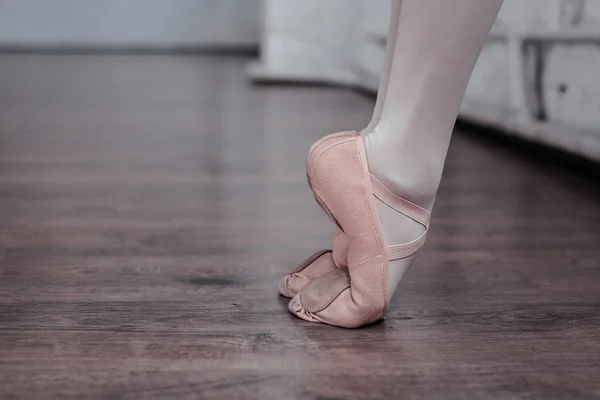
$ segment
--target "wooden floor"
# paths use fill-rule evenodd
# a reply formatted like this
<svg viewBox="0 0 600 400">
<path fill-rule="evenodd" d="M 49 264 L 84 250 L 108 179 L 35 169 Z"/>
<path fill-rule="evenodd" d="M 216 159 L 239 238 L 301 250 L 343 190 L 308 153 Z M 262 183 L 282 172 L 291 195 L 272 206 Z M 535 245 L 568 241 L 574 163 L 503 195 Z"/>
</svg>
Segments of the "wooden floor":
<svg viewBox="0 0 600 400">
<path fill-rule="evenodd" d="M 244 75 L 245 59 L 151 56 L 1 55 L 0 66 L 0 399 L 197 399 L 481 399 L 485 398 L 572 399 L 600 398 L 600 185 L 596 180 L 519 154 L 512 149 L 458 132 L 453 140 L 427 246 L 403 283 L 385 321 L 356 331 L 306 323 L 291 316 L 275 288 L 279 278 L 315 249 L 328 246 L 334 228 L 312 198 L 305 180 L 304 162 L 309 145 L 327 132 L 364 126 L 369 121 L 373 100 L 340 88 L 251 87 Z"/>
</svg>

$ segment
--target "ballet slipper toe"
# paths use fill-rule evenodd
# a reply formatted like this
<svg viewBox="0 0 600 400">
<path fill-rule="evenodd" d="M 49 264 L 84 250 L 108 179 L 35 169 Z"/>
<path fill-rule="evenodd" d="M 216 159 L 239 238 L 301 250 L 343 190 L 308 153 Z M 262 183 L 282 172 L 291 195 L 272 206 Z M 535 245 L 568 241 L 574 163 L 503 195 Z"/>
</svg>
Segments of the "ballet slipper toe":
<svg viewBox="0 0 600 400">
<path fill-rule="evenodd" d="M 347 269 L 336 269 L 310 282 L 290 301 L 289 306 L 290 311 L 302 319 L 312 322 L 321 322 L 320 318 L 316 316 L 318 312 L 322 311 L 328 307 L 340 294 L 350 287 L 350 279 Z"/>
<path fill-rule="evenodd" d="M 313 280 L 302 288 L 300 292 L 289 302 L 289 310 L 298 317 L 309 322 L 318 322 L 345 328 L 355 328 L 378 320 L 383 317 L 384 305 L 377 300 L 378 293 L 372 291 L 367 287 L 363 288 L 363 293 L 357 295 L 357 286 L 362 283 L 372 281 L 369 277 L 365 277 L 364 281 L 360 282 L 355 278 L 354 287 L 351 286 L 351 278 L 348 269 L 338 269 Z M 369 272 L 367 268 L 362 272 Z"/>
<path fill-rule="evenodd" d="M 333 245 L 332 250 L 321 250 L 315 253 L 308 258 L 293 272 L 284 276 L 279 282 L 278 287 L 279 293 L 285 297 L 292 298 L 307 284 L 312 280 L 320 277 L 337 268 L 341 268 L 346 266 L 348 246 L 346 236 L 339 228 L 333 238 Z"/>
<path fill-rule="evenodd" d="M 423 245 L 429 222 L 429 212 L 397 196 L 386 188 L 369 172 L 363 138 L 353 135 L 342 135 L 336 134 L 324 137 L 311 148 L 307 165 L 307 175 L 316 199 L 347 237 L 347 268 L 333 270 L 305 284 L 289 305 L 290 311 L 301 319 L 349 328 L 356 328 L 382 319 L 389 305 L 388 280 L 389 261 L 407 258 L 417 252 Z M 385 240 L 374 200 L 374 196 L 395 210 L 422 224 L 426 231 L 418 238 L 410 243 L 388 246 Z"/>
<path fill-rule="evenodd" d="M 331 250 L 322 250 L 315 253 L 308 258 L 293 272 L 284 276 L 279 282 L 278 289 L 279 293 L 285 297 L 292 298 L 307 284 L 312 280 L 324 275 L 332 270 L 337 269 Z"/>
<path fill-rule="evenodd" d="M 351 282 L 349 273 L 347 269 L 336 269 L 308 283 L 289 303 L 289 309 L 293 314 L 302 319 L 311 322 L 317 322 L 347 328 L 355 328 L 362 325 L 362 319 L 357 317 L 357 313 L 373 312 L 377 313 L 378 309 L 369 311 L 365 306 L 359 312 L 353 307 L 347 307 L 352 304 L 351 293 Z"/>
<path fill-rule="evenodd" d="M 311 322 L 317 323 L 322 322 L 317 319 L 310 313 L 304 310 L 300 302 L 300 296 L 298 292 L 291 300 L 288 305 L 290 312 L 299 318 L 306 321 Z"/>
<path fill-rule="evenodd" d="M 290 298 L 294 297 L 302 288 L 305 284 L 310 281 L 305 278 L 294 274 L 290 274 L 283 277 L 279 282 L 278 287 L 278 291 L 281 295 L 285 297 Z"/>
</svg>

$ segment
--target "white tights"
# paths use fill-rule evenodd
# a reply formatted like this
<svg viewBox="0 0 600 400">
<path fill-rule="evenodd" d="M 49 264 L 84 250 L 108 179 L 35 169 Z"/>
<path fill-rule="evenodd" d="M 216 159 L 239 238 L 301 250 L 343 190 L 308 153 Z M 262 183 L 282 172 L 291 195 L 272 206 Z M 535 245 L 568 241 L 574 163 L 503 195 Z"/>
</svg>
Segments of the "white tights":
<svg viewBox="0 0 600 400">
<path fill-rule="evenodd" d="M 465 90 L 474 66 L 503 0 L 392 0 L 387 52 L 372 122 L 360 134 L 365 137 L 370 172 L 398 195 L 431 211 L 439 184 L 453 128 Z M 376 200 L 384 234 L 389 245 L 409 242 L 419 236 L 425 228 Z M 393 294 L 403 275 L 414 260 L 414 256 L 389 263 L 389 293 Z"/>
</svg>

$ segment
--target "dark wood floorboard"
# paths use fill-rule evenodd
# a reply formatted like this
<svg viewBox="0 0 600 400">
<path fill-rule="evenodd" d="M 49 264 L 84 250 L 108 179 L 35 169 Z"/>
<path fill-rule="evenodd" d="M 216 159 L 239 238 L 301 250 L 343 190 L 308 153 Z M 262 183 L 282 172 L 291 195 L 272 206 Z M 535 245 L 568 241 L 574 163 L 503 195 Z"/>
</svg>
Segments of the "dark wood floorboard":
<svg viewBox="0 0 600 400">
<path fill-rule="evenodd" d="M 364 126 L 369 119 L 373 101 L 345 89 L 302 87 L 252 87 L 244 76 L 245 59 L 220 57 L 1 55 L 0 70 L 0 399 L 80 398 L 85 399 L 367 399 L 600 398 L 600 187 L 595 179 L 528 159 L 503 146 L 491 145 L 456 132 L 436 206 L 430 238 L 419 260 L 406 277 L 385 321 L 357 331 L 304 323 L 288 314 L 287 303 L 275 292 L 278 279 L 313 250 L 329 245 L 333 228 L 312 198 L 305 180 L 304 161 L 310 144 L 325 133 Z"/>
</svg>

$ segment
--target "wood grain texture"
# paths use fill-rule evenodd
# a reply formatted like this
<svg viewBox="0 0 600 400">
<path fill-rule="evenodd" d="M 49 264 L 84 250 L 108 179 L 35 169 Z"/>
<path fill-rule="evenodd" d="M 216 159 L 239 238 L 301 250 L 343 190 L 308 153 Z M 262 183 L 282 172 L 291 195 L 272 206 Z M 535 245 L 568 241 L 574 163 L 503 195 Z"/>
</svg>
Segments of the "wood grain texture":
<svg viewBox="0 0 600 400">
<path fill-rule="evenodd" d="M 278 279 L 314 250 L 328 245 L 334 228 L 313 200 L 304 177 L 305 155 L 311 143 L 328 132 L 364 127 L 370 116 L 372 101 L 345 89 L 301 87 L 252 87 L 244 76 L 245 59 L 160 56 L 70 56 L 0 55 L 0 399 L 80 398 L 85 399 L 367 399 L 600 398 L 600 189 L 597 180 L 522 157 L 510 149 L 489 144 L 457 132 L 453 140 L 427 246 L 404 281 L 385 321 L 359 330 L 346 330 L 306 323 L 291 316 L 275 289 Z"/>
</svg>

